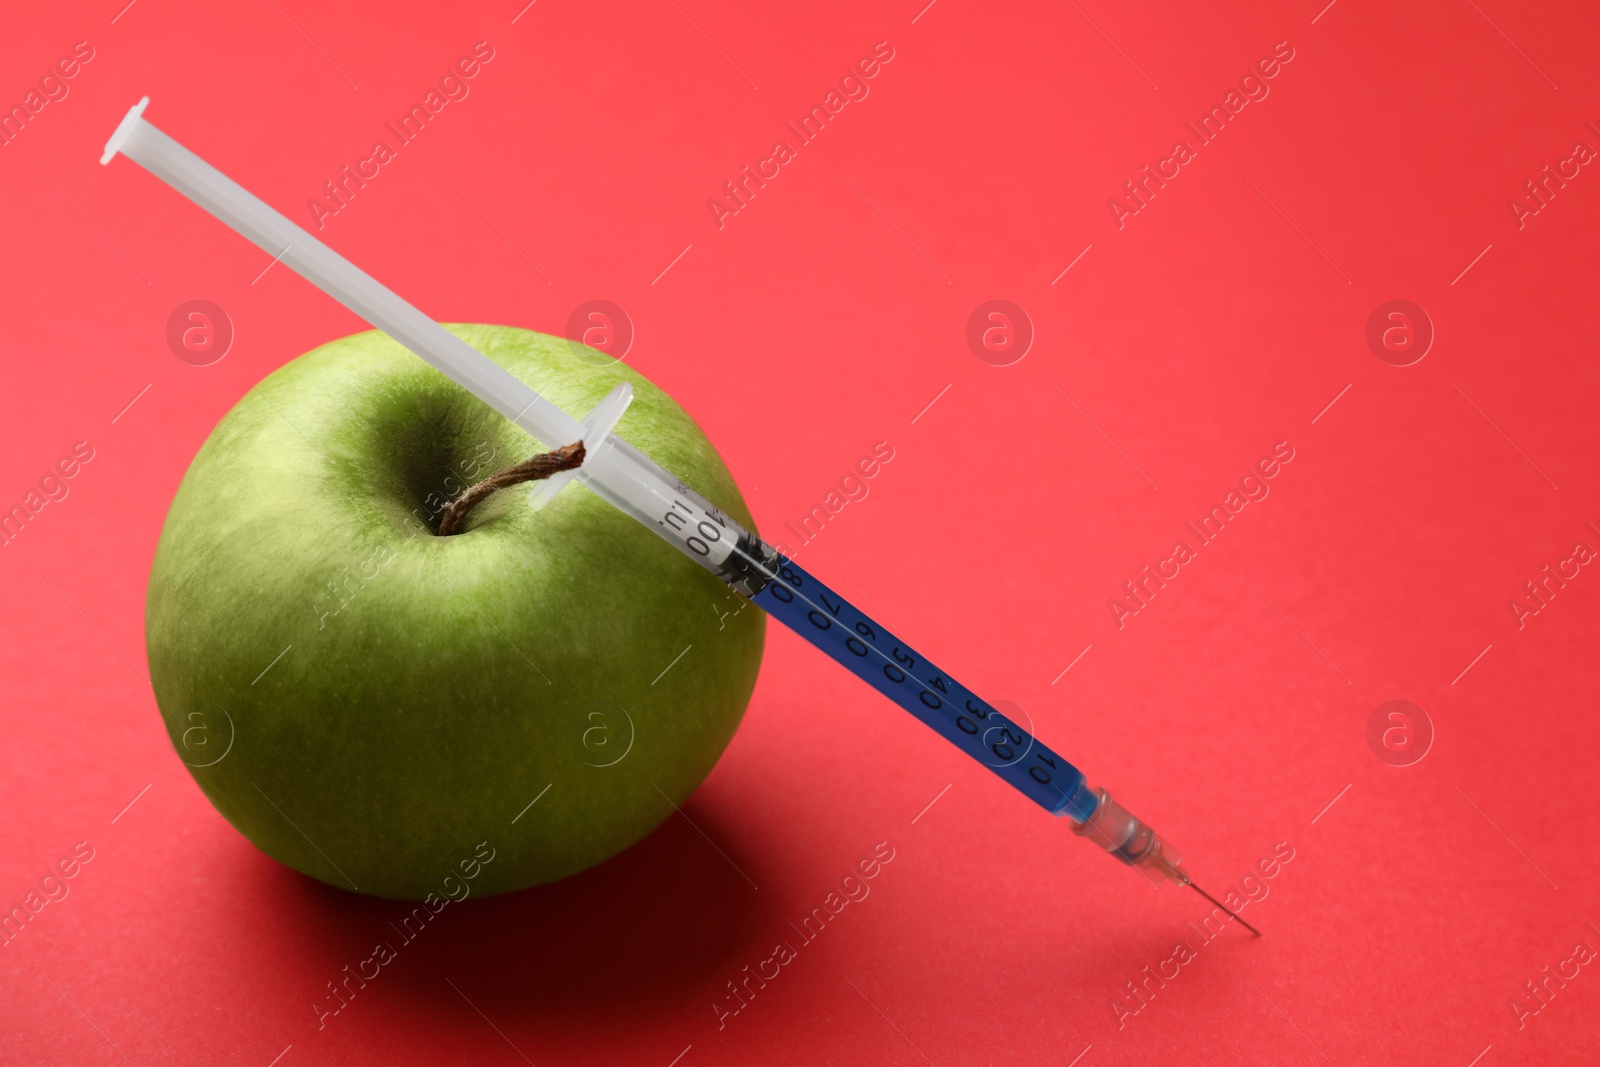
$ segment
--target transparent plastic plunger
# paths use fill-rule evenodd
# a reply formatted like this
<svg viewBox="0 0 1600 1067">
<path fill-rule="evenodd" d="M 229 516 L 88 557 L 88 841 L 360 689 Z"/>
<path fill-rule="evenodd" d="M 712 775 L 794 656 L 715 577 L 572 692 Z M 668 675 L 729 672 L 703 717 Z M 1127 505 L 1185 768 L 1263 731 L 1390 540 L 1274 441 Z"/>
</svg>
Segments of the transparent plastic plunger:
<svg viewBox="0 0 1600 1067">
<path fill-rule="evenodd" d="M 623 383 L 580 422 L 144 119 L 147 97 L 129 111 L 105 147 L 101 163 L 126 155 L 473 394 L 551 449 L 583 441 L 585 454 L 581 467 L 536 485 L 533 502 L 542 507 L 571 477 L 638 521 L 977 760 L 1050 813 L 1067 818 L 1075 830 L 1150 879 L 1192 886 L 1220 909 L 1228 910 L 1191 882 L 1178 853 L 1104 791 L 1087 786 L 1082 772 L 804 570 L 611 431 L 631 400 L 631 388 Z"/>
</svg>

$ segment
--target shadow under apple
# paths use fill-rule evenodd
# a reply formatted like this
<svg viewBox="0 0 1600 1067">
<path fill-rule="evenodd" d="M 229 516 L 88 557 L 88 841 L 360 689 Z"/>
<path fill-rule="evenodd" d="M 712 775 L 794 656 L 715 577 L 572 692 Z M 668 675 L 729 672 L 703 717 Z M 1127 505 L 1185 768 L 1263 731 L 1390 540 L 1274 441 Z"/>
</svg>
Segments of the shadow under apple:
<svg viewBox="0 0 1600 1067">
<path fill-rule="evenodd" d="M 357 987 L 345 1015 L 363 1015 L 359 1001 L 369 1001 L 374 1018 L 423 1014 L 433 1023 L 472 1014 L 462 997 L 502 1026 L 518 1021 L 586 1034 L 613 1022 L 625 1004 L 628 1017 L 682 1017 L 747 964 L 768 952 L 774 929 L 783 926 L 777 893 L 757 891 L 761 876 L 717 824 L 716 814 L 692 800 L 640 842 L 598 866 L 549 885 L 448 904 L 425 925 L 403 922 L 416 905 L 350 894 L 283 869 L 286 890 L 309 938 L 340 945 L 380 941 L 392 946 L 394 956 L 367 985 Z M 336 1009 L 341 1003 L 329 992 L 326 1006 Z"/>
</svg>

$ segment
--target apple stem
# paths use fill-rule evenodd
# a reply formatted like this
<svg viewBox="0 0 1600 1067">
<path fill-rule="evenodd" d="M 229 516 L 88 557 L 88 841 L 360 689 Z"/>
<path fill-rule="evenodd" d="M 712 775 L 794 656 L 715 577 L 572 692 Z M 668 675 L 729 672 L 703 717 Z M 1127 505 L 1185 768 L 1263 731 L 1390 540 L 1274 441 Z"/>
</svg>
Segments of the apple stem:
<svg viewBox="0 0 1600 1067">
<path fill-rule="evenodd" d="M 437 536 L 450 536 L 458 533 L 472 509 L 485 498 L 500 489 L 529 481 L 546 479 L 559 472 L 579 467 L 585 459 L 584 443 L 580 441 L 548 452 L 537 454 L 518 464 L 500 471 L 469 487 L 446 507 L 442 514 L 437 532 Z"/>
</svg>

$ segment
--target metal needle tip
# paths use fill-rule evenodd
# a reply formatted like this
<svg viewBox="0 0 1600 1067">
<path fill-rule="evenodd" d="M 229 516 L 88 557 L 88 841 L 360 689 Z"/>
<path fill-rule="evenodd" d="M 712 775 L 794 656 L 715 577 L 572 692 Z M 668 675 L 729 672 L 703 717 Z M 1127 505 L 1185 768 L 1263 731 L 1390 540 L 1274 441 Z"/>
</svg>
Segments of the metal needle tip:
<svg viewBox="0 0 1600 1067">
<path fill-rule="evenodd" d="M 1237 921 L 1258 938 L 1262 936 L 1259 930 L 1243 919 L 1237 914 L 1217 900 L 1191 880 L 1185 883 L 1208 901 Z"/>
</svg>

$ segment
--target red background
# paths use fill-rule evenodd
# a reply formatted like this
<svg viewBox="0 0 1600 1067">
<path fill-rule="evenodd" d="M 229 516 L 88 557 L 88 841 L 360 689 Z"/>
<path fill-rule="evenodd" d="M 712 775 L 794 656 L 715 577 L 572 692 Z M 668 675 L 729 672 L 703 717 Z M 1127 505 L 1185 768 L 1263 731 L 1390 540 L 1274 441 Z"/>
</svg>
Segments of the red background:
<svg viewBox="0 0 1600 1067">
<path fill-rule="evenodd" d="M 1536 12 L 1503 1 L 1190 5 L 831 4 L 780 11 L 708 0 L 619 4 L 374 5 L 338 12 L 298 0 L 238 5 L 115 1 L 8 12 L 0 100 L 14 102 L 79 39 L 96 55 L 0 156 L 6 356 L 0 402 L 0 497 L 12 503 L 80 439 L 97 456 L 1 553 L 0 903 L 10 908 L 80 839 L 95 857 L 0 955 L 0 1051 L 21 1063 L 646 1063 L 1154 1063 L 1550 1063 L 1600 1057 L 1600 977 L 1586 967 L 1534 1016 L 1507 1005 L 1596 932 L 1595 652 L 1600 596 L 1587 567 L 1521 629 L 1506 602 L 1581 539 L 1600 548 L 1592 320 L 1600 181 L 1588 166 L 1520 229 L 1507 201 L 1581 139 L 1600 148 L 1596 17 L 1579 4 Z M 615 300 L 638 331 L 627 360 L 677 397 L 737 466 L 750 506 L 769 535 L 816 503 L 880 439 L 896 457 L 800 557 L 982 693 L 1022 705 L 1043 737 L 1179 844 L 1200 882 L 1222 893 L 1283 841 L 1295 852 L 1245 914 L 1267 933 L 1199 943 L 1193 893 L 1149 888 L 779 627 L 742 731 L 686 812 L 616 860 L 560 885 L 452 908 L 321 1032 L 309 1005 L 404 909 L 314 884 L 258 854 L 208 806 L 165 738 L 143 671 L 144 584 L 164 513 L 185 467 L 217 419 L 266 372 L 361 323 L 127 161 L 98 167 L 100 147 L 128 106 L 149 93 L 152 120 L 292 217 L 479 39 L 496 58 L 320 235 L 434 316 L 559 331 L 582 301 Z M 870 89 L 720 231 L 705 203 L 881 39 L 896 50 Z M 1120 630 L 1106 604 L 1280 440 L 1297 456 L 1225 532 Z M 1106 203 L 1282 40 L 1295 50 L 1270 87 L 1119 231 Z M 871 889 L 720 1031 L 711 1004 L 882 840 L 896 852 Z M 220 303 L 238 334 L 222 362 L 195 368 L 167 350 L 167 316 L 194 297 Z M 1394 368 L 1367 348 L 1368 315 L 1396 297 L 1422 305 L 1438 334 L 1422 362 Z M 1021 362 L 996 368 L 967 348 L 967 316 L 992 297 L 1024 307 L 1038 336 Z M 1391 698 L 1422 706 L 1436 735 L 1420 763 L 1391 767 L 1367 745 L 1367 719 Z M 1112 1002 L 1182 940 L 1198 955 L 1121 1027 Z"/>
</svg>

